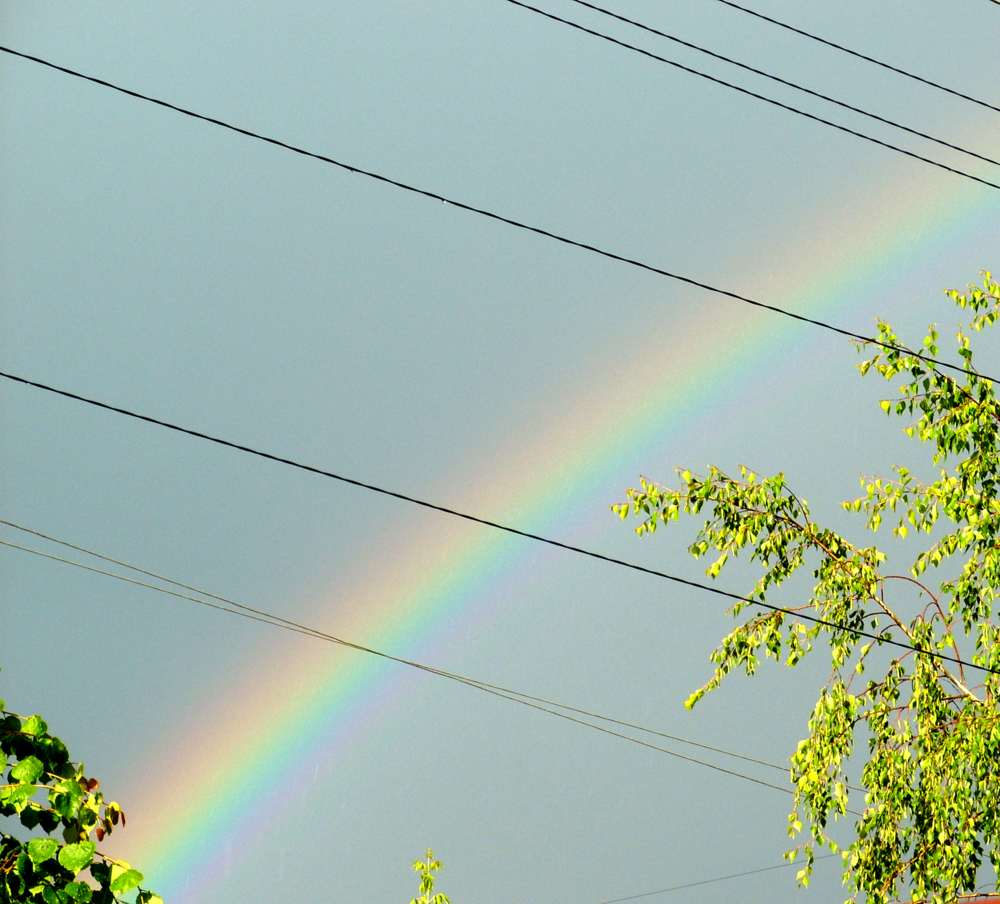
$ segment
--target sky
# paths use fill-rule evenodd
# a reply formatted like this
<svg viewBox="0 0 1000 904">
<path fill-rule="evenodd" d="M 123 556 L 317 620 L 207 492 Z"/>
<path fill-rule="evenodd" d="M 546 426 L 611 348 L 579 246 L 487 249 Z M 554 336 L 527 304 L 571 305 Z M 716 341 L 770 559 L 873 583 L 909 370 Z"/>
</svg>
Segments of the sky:
<svg viewBox="0 0 1000 904">
<path fill-rule="evenodd" d="M 783 472 L 817 517 L 858 538 L 862 525 L 839 510 L 864 475 L 926 460 L 877 409 L 884 388 L 853 369 L 858 356 L 843 337 L 376 182 L 4 54 L 0 56 L 0 351 L 6 371 L 360 480 L 695 580 L 703 571 L 684 551 L 699 526 L 690 520 L 641 540 L 609 510 L 642 475 L 669 483 L 675 466 Z M 14 711 L 41 714 L 129 817 L 107 850 L 137 866 L 168 903 L 410 901 L 418 889 L 410 864 L 430 846 L 445 864 L 438 886 L 456 904 L 592 904 L 778 865 L 788 847 L 786 795 L 445 680 L 13 549 L 0 546 L 0 694 Z M 463 202 L 865 335 L 882 316 L 915 340 L 932 321 L 951 337 L 959 318 L 941 288 L 963 286 L 996 263 L 998 191 L 700 79 L 499 0 L 429 3 L 2 3 L 3 45 Z M 793 752 L 826 674 L 822 660 L 733 679 L 688 713 L 682 702 L 710 676 L 709 654 L 732 624 L 720 599 L 4 381 L 0 389 L 1 518 L 203 589 L 401 657 L 780 764 Z M 1000 116 L 707 0 L 608 3 L 616 12 L 988 156 L 997 152 Z M 755 9 L 1000 106 L 1000 63 L 980 48 L 996 27 L 996 6 L 982 0 L 822 4 L 753 0 Z M 543 9 L 991 181 L 998 169 L 765 81 L 562 0 L 538 0 Z M 819 863 L 808 891 L 784 868 L 642 899 L 680 903 L 722 894 L 751 904 L 842 900 L 836 863 Z M 661 745 L 780 785 L 782 774 L 661 740 Z M 0 539 L 97 566 L 96 560 L 4 527 Z M 740 566 L 717 583 L 746 591 L 755 572 Z"/>
</svg>

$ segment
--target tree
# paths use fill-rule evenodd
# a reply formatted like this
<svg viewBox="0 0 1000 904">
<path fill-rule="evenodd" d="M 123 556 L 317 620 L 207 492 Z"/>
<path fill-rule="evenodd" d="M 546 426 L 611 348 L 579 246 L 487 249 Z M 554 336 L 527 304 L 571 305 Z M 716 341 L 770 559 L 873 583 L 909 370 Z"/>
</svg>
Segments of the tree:
<svg viewBox="0 0 1000 904">
<path fill-rule="evenodd" d="M 420 873 L 420 893 L 418 897 L 412 900 L 410 904 L 450 904 L 448 897 L 441 893 L 433 894 L 435 880 L 434 873 L 442 869 L 443 865 L 440 861 L 434 860 L 432 849 L 427 849 L 425 861 L 418 860 L 413 863 L 413 871 Z"/>
<path fill-rule="evenodd" d="M 0 904 L 111 904 L 120 900 L 119 896 L 137 889 L 136 904 L 162 904 L 160 897 L 140 887 L 144 876 L 128 864 L 99 852 L 91 835 L 101 841 L 119 825 L 125 826 L 125 814 L 116 802 L 105 802 L 98 780 L 86 777 L 83 764 L 72 762 L 64 742 L 48 733 L 48 726 L 40 716 L 23 717 L 6 711 L 0 700 L 0 753 L 7 783 L 0 787 L 0 816 L 17 818 L 27 830 L 40 830 L 49 836 L 61 829 L 62 844 L 52 837 L 35 837 L 23 842 L 7 832 L 0 832 Z M 83 877 L 85 869 L 96 887 Z"/>
<path fill-rule="evenodd" d="M 938 357 L 938 333 L 932 325 L 919 352 L 904 346 L 888 322 L 878 321 L 878 343 L 859 342 L 874 355 L 858 365 L 862 375 L 877 373 L 889 381 L 904 377 L 899 397 L 880 403 L 887 414 L 909 418 L 904 433 L 930 446 L 933 479 L 925 483 L 901 465 L 888 477 L 862 477 L 863 496 L 842 504 L 847 511 L 863 515 L 870 532 L 890 520 L 897 540 L 911 531 L 928 538 L 905 570 L 890 569 L 888 554 L 872 545 L 859 545 L 814 521 L 806 502 L 788 487 L 783 474 L 763 478 L 743 466 L 735 478 L 712 466 L 704 477 L 678 469 L 679 487 L 672 490 L 645 479 L 614 509 L 624 520 L 630 513 L 642 519 L 636 531 L 643 536 L 683 514 L 708 516 L 688 550 L 694 557 L 713 556 L 707 572 L 713 579 L 742 550 L 763 569 L 752 591 L 730 611 L 737 617 L 750 612 L 711 655 L 715 673 L 685 704 L 692 707 L 736 669 L 753 676 L 763 655 L 795 666 L 810 654 L 822 634 L 829 649 L 831 672 L 808 722 L 808 734 L 790 757 L 795 799 L 788 832 L 794 839 L 808 823 L 808 838 L 788 858 L 804 848 L 805 864 L 798 880 L 807 885 L 817 846 L 842 852 L 845 885 L 872 904 L 900 900 L 905 893 L 917 901 L 949 902 L 976 889 L 978 870 L 987 858 L 998 873 L 1000 817 L 1000 638 L 992 613 L 1000 581 L 1000 410 L 992 381 L 976 371 L 970 339 L 959 326 L 957 347 L 965 372 L 955 377 L 927 359 Z M 983 287 L 947 293 L 959 308 L 970 311 L 973 331 L 988 329 L 1000 316 L 1000 285 L 984 270 Z M 816 582 L 807 602 L 780 612 L 757 607 L 809 562 Z M 859 795 L 865 805 L 848 845 L 839 845 L 830 835 L 832 821 L 844 818 Z M 867 742 L 855 788 L 849 782 L 850 757 Z M 916 648 L 916 653 L 885 644 L 888 639 Z"/>
</svg>

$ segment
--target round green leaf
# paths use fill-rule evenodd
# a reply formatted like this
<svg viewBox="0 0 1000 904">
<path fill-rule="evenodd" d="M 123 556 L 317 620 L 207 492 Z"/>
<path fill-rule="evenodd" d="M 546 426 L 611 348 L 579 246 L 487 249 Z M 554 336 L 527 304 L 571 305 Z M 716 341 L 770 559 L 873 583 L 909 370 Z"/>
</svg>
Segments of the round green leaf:
<svg viewBox="0 0 1000 904">
<path fill-rule="evenodd" d="M 31 735 L 42 735 L 47 733 L 48 727 L 44 720 L 37 714 L 32 716 L 23 723 L 22 732 Z"/>
<path fill-rule="evenodd" d="M 59 850 L 58 860 L 61 866 L 75 874 L 86 867 L 92 862 L 95 849 L 95 843 L 90 840 L 66 845 Z"/>
<path fill-rule="evenodd" d="M 88 904 L 91 900 L 93 892 L 90 886 L 83 882 L 74 881 L 67 884 L 64 891 L 72 898 L 82 904 Z"/>
<path fill-rule="evenodd" d="M 122 894 L 139 886 L 143 880 L 143 874 L 136 870 L 131 868 L 125 869 L 116 865 L 112 867 L 112 880 L 110 884 L 110 890 L 115 894 Z"/>
<path fill-rule="evenodd" d="M 32 862 L 37 865 L 50 859 L 55 855 L 58 845 L 56 840 L 49 838 L 38 838 L 31 840 L 28 844 L 28 854 Z"/>
<path fill-rule="evenodd" d="M 30 784 L 37 781 L 44 771 L 44 767 L 41 761 L 35 756 L 28 756 L 22 760 L 12 769 L 10 774 L 12 779 L 19 782 Z"/>
</svg>

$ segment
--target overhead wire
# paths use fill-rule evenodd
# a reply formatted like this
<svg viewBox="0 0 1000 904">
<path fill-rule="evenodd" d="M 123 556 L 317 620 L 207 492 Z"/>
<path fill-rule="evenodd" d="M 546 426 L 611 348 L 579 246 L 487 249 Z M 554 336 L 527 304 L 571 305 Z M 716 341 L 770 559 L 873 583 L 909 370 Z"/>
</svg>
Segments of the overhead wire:
<svg viewBox="0 0 1000 904">
<path fill-rule="evenodd" d="M 911 72 L 877 59 L 784 22 L 729 0 L 715 0 L 727 6 L 814 41 L 936 89 L 999 113 L 1000 107 Z M 992 0 L 995 4 L 998 0 Z"/>
<path fill-rule="evenodd" d="M 99 78 L 81 73 L 34 56 L 0 45 L 1 51 L 182 114 L 321 162 L 327 163 L 354 174 L 361 175 L 414 194 L 443 202 L 459 209 L 485 217 L 664 277 L 804 323 L 810 324 L 860 342 L 867 343 L 892 351 L 901 349 L 888 343 L 773 305 L 683 275 L 535 226 L 384 176 L 226 122 L 120 86 Z M 916 351 L 906 351 L 909 355 L 939 367 L 963 374 L 968 373 L 965 366 L 942 361 Z M 1000 184 L 968 176 L 993 188 L 1000 189 Z M 993 377 L 976 374 L 979 378 L 997 382 Z"/>
<path fill-rule="evenodd" d="M 971 662 L 938 651 L 920 648 L 884 635 L 877 635 L 858 627 L 849 626 L 810 615 L 803 611 L 781 607 L 716 587 L 511 526 L 321 468 L 188 428 L 33 380 L 0 371 L 0 377 L 31 387 L 221 446 L 388 497 L 566 551 L 736 601 L 759 607 L 774 613 L 786 615 L 859 638 L 869 639 L 879 644 L 901 649 L 937 660 L 986 673 L 1000 675 L 1000 669 Z"/>
<path fill-rule="evenodd" d="M 785 768 L 772 763 L 574 707 L 432 667 L 357 644 L 209 592 L 6 520 L 0 518 L 0 523 L 97 558 L 228 604 L 237 608 L 233 609 L 145 582 L 0 539 L 0 545 L 72 566 L 209 607 L 230 614 L 249 618 L 258 622 L 364 652 L 435 675 L 440 676 L 547 713 L 671 756 L 786 793 L 795 793 L 788 789 L 663 748 L 617 732 L 610 732 L 603 728 L 536 704 L 540 701 L 567 711 L 584 715 L 739 759 L 787 772 Z M 749 876 L 791 866 L 791 861 L 776 865 L 606 901 L 601 904 L 613 904 Z M 838 855 L 828 854 L 814 858 L 819 861 Z M 853 815 L 860 815 L 857 811 L 847 810 Z"/>
<path fill-rule="evenodd" d="M 626 48 L 717 84 L 851 135 L 890 150 L 994 188 L 1000 188 L 998 184 L 854 129 L 714 76 L 643 49 L 525 3 L 520 0 L 505 0 L 507 2 Z M 897 127 L 942 144 L 948 143 L 892 122 Z M 982 156 L 951 145 L 947 146 L 968 153 L 972 156 Z M 980 157 L 988 162 L 997 163 L 990 158 Z M 840 103 L 824 96 L 825 100 Z M 852 108 L 857 112 L 864 112 L 857 108 Z"/>
<path fill-rule="evenodd" d="M 247 611 L 259 616 L 269 618 L 300 630 L 316 631 L 271 613 L 245 606 L 233 600 L 125 562 L 5 519 L 0 518 L 0 524 L 74 550 L 172 585 Z M 513 694 L 537 702 L 555 706 L 575 713 L 639 731 L 772 769 L 788 774 L 788 767 L 653 729 L 572 706 L 474 679 L 464 678 L 481 686 Z"/>
<path fill-rule="evenodd" d="M 202 605 L 213 609 L 345 647 L 448 679 L 502 698 L 676 758 L 697 765 L 787 794 L 795 794 L 791 789 L 693 757 L 600 725 L 596 725 L 570 713 L 583 714 L 602 721 L 660 736 L 736 758 L 756 762 L 776 768 L 780 767 L 731 752 L 635 725 L 609 717 L 451 672 L 381 651 L 213 594 L 204 594 L 212 599 L 225 601 L 225 605 L 145 581 L 140 580 L 5 540 L 0 540 L 0 546 L 24 552 Z M 107 561 L 114 561 L 106 557 L 75 546 L 79 550 Z M 122 566 L 149 575 L 153 573 L 119 562 Z M 189 586 L 164 578 L 159 578 L 180 587 Z M 196 588 L 191 588 L 195 594 L 203 594 Z"/>
<path fill-rule="evenodd" d="M 708 49 L 584 0 L 570 0 L 578 5 L 663 38 L 677 44 L 826 102 L 987 163 L 1000 166 L 1000 161 L 840 100 Z M 741 88 L 596 30 L 533 6 L 521 0 L 505 0 L 507 2 L 644 56 L 737 90 Z M 754 97 L 780 106 L 784 109 L 870 140 L 872 138 L 821 118 L 817 118 L 798 108 L 778 102 L 754 92 L 748 92 Z M 894 151 L 899 149 L 889 145 Z"/>
<path fill-rule="evenodd" d="M 787 861 L 781 864 L 746 871 L 657 890 L 603 901 L 599 904 L 621 904 L 625 902 L 637 900 L 654 896 L 745 877 L 789 867 L 795 865 L 792 861 Z M 836 852 L 814 857 L 814 862 L 825 860 L 840 856 Z"/>
</svg>

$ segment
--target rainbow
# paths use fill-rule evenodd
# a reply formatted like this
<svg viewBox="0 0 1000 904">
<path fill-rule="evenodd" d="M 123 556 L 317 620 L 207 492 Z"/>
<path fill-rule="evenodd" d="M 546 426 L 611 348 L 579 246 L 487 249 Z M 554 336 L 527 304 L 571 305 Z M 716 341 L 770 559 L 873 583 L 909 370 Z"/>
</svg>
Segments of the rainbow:
<svg viewBox="0 0 1000 904">
<path fill-rule="evenodd" d="M 149 885 L 174 904 L 212 900 L 212 885 L 225 876 L 227 850 L 238 851 L 264 831 L 255 814 L 286 806 L 272 790 L 275 771 L 312 770 L 360 740 L 391 703 L 405 670 L 361 654 L 294 637 L 252 678 L 253 694 L 235 692 L 217 701 L 182 745 L 164 753 L 164 766 L 150 773 L 181 775 L 151 790 L 129 806 L 130 824 L 115 852 L 144 869 Z M 663 306 L 673 317 L 644 331 L 650 353 L 611 363 L 571 403 L 552 406 L 566 413 L 518 438 L 519 459 L 530 463 L 530 471 L 513 469 L 500 488 L 506 503 L 477 496 L 476 513 L 534 531 L 565 537 L 570 528 L 565 513 L 599 509 L 615 499 L 595 498 L 594 487 L 634 482 L 633 461 L 645 461 L 652 470 L 664 445 L 692 428 L 706 408 L 718 408 L 732 379 L 803 360 L 825 337 L 819 330 L 707 295 L 702 306 L 678 324 L 674 306 Z M 866 196 L 864 210 L 827 210 L 825 224 L 809 237 L 809 246 L 790 241 L 782 260 L 752 263 L 761 299 L 817 316 L 858 324 L 861 312 L 876 313 L 880 289 L 902 274 L 919 274 L 923 263 L 977 231 L 994 230 L 999 201 L 982 188 L 917 170 L 911 182 L 889 185 L 881 197 Z M 512 581 L 538 551 L 536 544 L 441 517 L 431 533 L 397 540 L 393 572 L 371 579 L 369 567 L 360 567 L 352 584 L 339 579 L 337 593 L 314 600 L 312 623 L 350 639 L 428 662 L 461 633 L 474 630 L 488 596 Z M 698 348 L 698 366 L 682 368 L 672 350 Z M 497 473 L 501 465 L 477 461 L 475 471 Z M 720 340 L 717 313 L 724 309 L 727 328 Z M 665 279 L 662 296 L 669 300 L 674 287 Z M 625 411 L 615 400 L 632 399 Z M 975 274 L 957 273 L 960 284 Z"/>
</svg>

